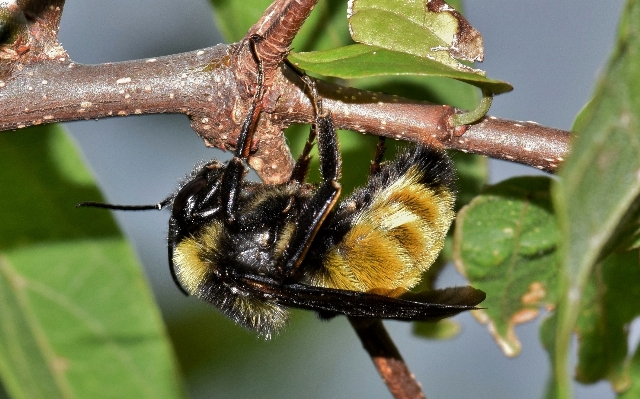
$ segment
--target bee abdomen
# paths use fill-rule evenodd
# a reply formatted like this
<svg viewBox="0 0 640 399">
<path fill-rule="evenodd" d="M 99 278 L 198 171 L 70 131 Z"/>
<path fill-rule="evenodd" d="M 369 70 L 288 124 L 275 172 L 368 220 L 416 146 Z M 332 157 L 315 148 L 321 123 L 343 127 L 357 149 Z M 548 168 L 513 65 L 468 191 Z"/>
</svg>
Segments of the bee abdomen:
<svg viewBox="0 0 640 399">
<path fill-rule="evenodd" d="M 325 287 L 376 293 L 391 296 L 397 296 L 410 289 L 420 281 L 422 273 L 432 265 L 442 248 L 448 230 L 454 217 L 455 183 L 451 162 L 444 153 L 428 147 L 418 146 L 401 155 L 393 162 L 384 164 L 379 173 L 371 178 L 366 186 L 355 193 L 346 201 L 356 205 L 352 215 L 349 229 L 339 241 L 327 250 L 321 270 L 313 276 L 311 284 Z"/>
</svg>

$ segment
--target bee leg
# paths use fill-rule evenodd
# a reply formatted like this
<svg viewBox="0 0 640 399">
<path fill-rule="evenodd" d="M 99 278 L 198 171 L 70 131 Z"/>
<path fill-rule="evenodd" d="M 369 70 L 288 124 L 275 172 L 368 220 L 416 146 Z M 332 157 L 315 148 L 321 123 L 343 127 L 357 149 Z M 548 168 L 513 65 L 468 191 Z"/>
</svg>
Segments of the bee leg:
<svg viewBox="0 0 640 399">
<path fill-rule="evenodd" d="M 242 183 L 247 170 L 245 162 L 249 155 L 252 139 L 259 113 L 257 109 L 262 97 L 264 82 L 264 66 L 256 51 L 255 46 L 256 42 L 262 39 L 259 35 L 255 35 L 249 38 L 249 45 L 258 68 L 256 91 L 240 131 L 237 142 L 235 156 L 229 162 L 221 181 L 221 185 L 222 201 L 225 220 L 227 224 L 232 224 L 236 221 L 238 209 L 237 199 L 240 192 Z"/>
<path fill-rule="evenodd" d="M 371 162 L 370 169 L 370 175 L 374 175 L 380 171 L 380 165 L 386 151 L 386 146 L 385 144 L 386 138 L 382 136 L 378 136 L 378 143 L 376 149 L 376 153 L 374 158 Z"/>
<path fill-rule="evenodd" d="M 300 214 L 291 240 L 283 256 L 284 263 L 281 270 L 285 278 L 290 281 L 298 281 L 301 276 L 300 265 L 316 234 L 328 214 L 335 204 L 340 194 L 341 186 L 338 181 L 340 173 L 340 156 L 337 137 L 330 113 L 323 113 L 321 100 L 317 93 L 315 85 L 311 79 L 306 76 L 301 76 L 310 89 L 316 115 L 314 126 L 318 137 L 318 147 L 322 182 L 313 196 L 305 206 Z"/>
<path fill-rule="evenodd" d="M 310 132 L 304 147 L 300 155 L 297 160 L 291 175 L 290 181 L 296 181 L 302 184 L 305 180 L 309 169 L 309 166 L 311 159 L 310 153 L 313 147 L 314 141 L 316 137 L 316 129 L 315 125 L 312 125 Z"/>
</svg>

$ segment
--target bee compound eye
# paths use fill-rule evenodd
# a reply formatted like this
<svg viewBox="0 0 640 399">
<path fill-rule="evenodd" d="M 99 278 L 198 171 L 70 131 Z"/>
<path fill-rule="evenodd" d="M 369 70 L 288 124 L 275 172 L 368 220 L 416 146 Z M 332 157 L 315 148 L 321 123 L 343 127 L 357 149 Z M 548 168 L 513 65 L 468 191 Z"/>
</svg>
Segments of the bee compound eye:
<svg viewBox="0 0 640 399">
<path fill-rule="evenodd" d="M 185 208 L 189 199 L 201 191 L 207 186 L 207 180 L 205 176 L 200 176 L 188 182 L 185 186 L 180 189 L 173 202 L 172 212 L 174 216 L 178 214 Z"/>
</svg>

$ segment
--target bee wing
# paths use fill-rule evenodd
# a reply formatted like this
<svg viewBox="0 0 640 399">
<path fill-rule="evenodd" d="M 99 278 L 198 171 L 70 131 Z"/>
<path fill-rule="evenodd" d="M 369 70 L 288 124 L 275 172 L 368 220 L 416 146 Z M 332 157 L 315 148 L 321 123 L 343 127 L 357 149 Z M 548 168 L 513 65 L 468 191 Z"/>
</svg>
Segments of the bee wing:
<svg viewBox="0 0 640 399">
<path fill-rule="evenodd" d="M 318 311 L 322 317 L 330 317 L 336 314 L 342 314 L 354 317 L 365 317 L 404 320 L 428 320 L 433 321 L 452 316 L 467 310 L 477 309 L 476 306 L 485 299 L 485 293 L 471 287 L 456 287 L 416 294 L 412 294 L 409 299 L 405 298 L 395 298 L 369 293 L 317 287 L 300 284 L 283 284 L 271 279 L 258 276 L 246 276 L 241 276 L 237 286 L 247 293 L 284 306 L 308 309 Z"/>
</svg>

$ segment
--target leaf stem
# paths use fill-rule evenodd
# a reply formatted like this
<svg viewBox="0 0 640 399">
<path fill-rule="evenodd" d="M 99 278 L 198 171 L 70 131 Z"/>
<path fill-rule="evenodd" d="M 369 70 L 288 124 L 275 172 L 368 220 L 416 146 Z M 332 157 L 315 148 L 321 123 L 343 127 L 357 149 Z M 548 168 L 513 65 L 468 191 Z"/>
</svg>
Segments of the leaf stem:
<svg viewBox="0 0 640 399">
<path fill-rule="evenodd" d="M 493 94 L 483 89 L 482 92 L 482 98 L 478 106 L 474 109 L 470 111 L 458 114 L 452 115 L 451 120 L 453 126 L 469 125 L 479 120 L 486 115 L 490 108 L 492 103 L 493 98 Z"/>
</svg>

